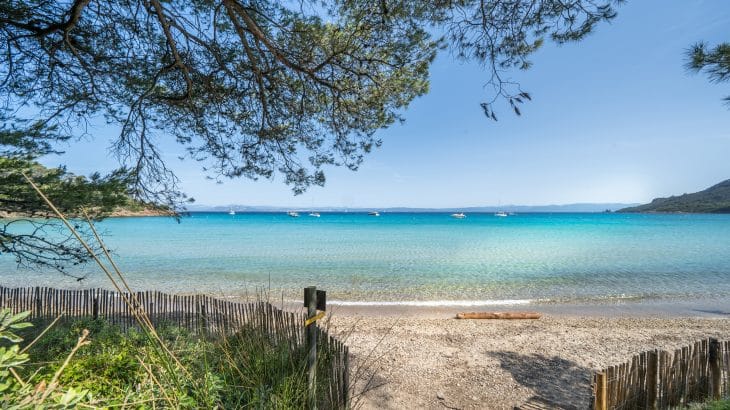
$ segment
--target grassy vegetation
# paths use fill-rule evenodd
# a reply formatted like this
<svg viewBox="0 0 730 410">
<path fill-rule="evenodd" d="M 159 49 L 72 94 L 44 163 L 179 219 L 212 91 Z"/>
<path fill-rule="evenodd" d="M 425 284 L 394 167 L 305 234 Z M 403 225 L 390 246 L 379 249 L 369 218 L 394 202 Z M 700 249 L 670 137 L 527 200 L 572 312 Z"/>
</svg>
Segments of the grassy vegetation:
<svg viewBox="0 0 730 410">
<path fill-rule="evenodd" d="M 56 325 L 28 349 L 25 356 L 9 367 L 0 358 L 0 408 L 11 408 L 13 403 L 38 404 L 42 394 L 50 388 L 55 390 L 42 401 L 44 407 L 63 407 L 69 403 L 81 407 L 147 408 L 162 407 L 191 408 L 305 408 L 307 399 L 306 352 L 302 349 L 291 349 L 287 343 L 275 343 L 264 332 L 252 327 L 228 337 L 206 338 L 172 325 L 158 326 L 157 333 L 189 374 L 168 375 L 156 355 L 154 343 L 144 332 L 134 329 L 124 330 L 103 320 L 82 319 Z M 322 352 L 318 380 L 322 390 L 327 382 L 327 356 Z M 16 331 L 29 342 L 42 328 L 38 326 Z M 14 349 L 27 343 L 5 339 L 3 349 Z M 89 333 L 79 348 L 80 337 Z M 3 371 L 12 367 L 14 372 Z"/>
<path fill-rule="evenodd" d="M 714 401 L 706 403 L 696 405 L 689 407 L 693 410 L 730 410 L 730 400 L 720 400 L 718 401 Z"/>
</svg>

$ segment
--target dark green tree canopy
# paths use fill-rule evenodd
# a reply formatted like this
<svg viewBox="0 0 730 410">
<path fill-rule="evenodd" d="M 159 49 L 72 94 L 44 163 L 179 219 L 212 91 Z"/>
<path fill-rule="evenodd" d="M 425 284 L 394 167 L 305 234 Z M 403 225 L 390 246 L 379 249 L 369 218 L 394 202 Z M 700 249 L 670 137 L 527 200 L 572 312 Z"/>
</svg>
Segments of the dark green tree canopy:
<svg viewBox="0 0 730 410">
<path fill-rule="evenodd" d="M 63 168 L 48 169 L 29 159 L 0 155 L 0 218 L 7 217 L 0 224 L 0 254 L 12 254 L 19 266 L 56 270 L 66 274 L 66 266 L 87 262 L 91 256 L 59 220 L 53 217 L 51 211 L 29 184 L 23 174 L 31 178 L 53 202 L 60 211 L 69 216 L 80 216 L 83 209 L 93 219 L 101 218 L 119 206 L 127 204 L 130 200 L 127 194 L 128 174 L 122 171 L 115 172 L 105 177 L 95 174 L 88 178 L 70 174 Z M 93 235 L 87 223 L 77 222 L 77 231 L 90 243 L 94 244 Z"/>
<path fill-rule="evenodd" d="M 0 129 L 0 219 L 0 234 L 0 254 L 13 254 L 18 265 L 43 269 L 53 269 L 64 273 L 68 264 L 80 264 L 89 260 L 91 256 L 58 219 L 52 217 L 52 212 L 26 180 L 24 174 L 31 178 L 53 202 L 60 211 L 69 216 L 79 216 L 84 209 L 91 219 L 103 218 L 117 207 L 129 204 L 130 173 L 122 168 L 104 177 L 96 172 L 87 178 L 69 173 L 64 167 L 47 168 L 34 161 L 37 156 L 55 152 L 52 145 L 69 137 L 57 134 L 53 127 L 43 127 L 38 121 L 20 129 Z M 95 242 L 88 226 L 80 224 L 78 230 L 91 244 Z M 16 120 L 14 124 L 24 124 Z M 9 119 L 0 117 L 4 122 Z"/>
<path fill-rule="evenodd" d="M 298 194 L 312 184 L 324 184 L 324 165 L 343 165 L 355 170 L 367 152 L 380 144 L 375 132 L 400 120 L 403 111 L 413 99 L 428 92 L 428 67 L 440 49 L 448 49 L 456 58 L 477 61 L 485 66 L 486 79 L 494 88 L 494 95 L 486 95 L 482 108 L 488 117 L 496 119 L 492 103 L 504 98 L 514 110 L 530 96 L 508 80 L 508 69 L 528 69 L 530 55 L 547 39 L 560 43 L 582 39 L 600 22 L 612 19 L 619 0 L 440 0 L 431 2 L 408 0 L 341 0 L 284 2 L 252 0 L 75 0 L 71 1 L 11 0 L 0 3 L 0 95 L 2 99 L 3 131 L 15 133 L 15 150 L 52 151 L 54 140 L 81 136 L 90 122 L 102 119 L 120 128 L 114 149 L 122 165 L 131 170 L 131 194 L 148 202 L 176 205 L 185 197 L 179 192 L 177 179 L 163 161 L 157 141 L 174 138 L 213 177 L 269 178 L 279 172 Z"/>
</svg>

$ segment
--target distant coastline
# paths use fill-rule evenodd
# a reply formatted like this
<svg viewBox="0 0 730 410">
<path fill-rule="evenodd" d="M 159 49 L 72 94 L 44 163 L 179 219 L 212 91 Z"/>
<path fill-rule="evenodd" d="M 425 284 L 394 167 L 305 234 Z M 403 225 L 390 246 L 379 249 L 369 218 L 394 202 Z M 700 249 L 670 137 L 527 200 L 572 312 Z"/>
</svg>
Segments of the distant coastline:
<svg viewBox="0 0 730 410">
<path fill-rule="evenodd" d="M 118 208 L 111 212 L 107 217 L 112 218 L 141 217 L 170 216 L 174 215 L 174 213 L 168 210 L 159 208 L 145 207 L 146 208 L 138 209 Z M 26 214 L 0 211 L 0 219 L 11 219 L 30 218 L 28 217 L 37 218 L 52 217 L 56 216 L 49 212 L 45 213 L 40 212 L 33 216 Z"/>
<path fill-rule="evenodd" d="M 574 204 L 548 205 L 517 205 L 487 206 L 446 207 L 442 208 L 418 207 L 349 207 L 327 206 L 293 206 L 289 207 L 275 206 L 256 206 L 235 204 L 225 205 L 192 205 L 188 207 L 187 212 L 228 212 L 232 210 L 243 213 L 250 212 L 285 212 L 293 210 L 298 211 L 341 212 L 369 212 L 375 210 L 380 212 L 399 213 L 451 213 L 455 212 L 476 213 L 491 213 L 500 211 L 524 213 L 539 212 L 561 212 L 565 213 L 580 212 L 594 213 L 603 212 L 607 210 L 614 211 L 624 208 L 639 205 L 635 203 L 572 203 Z"/>
<path fill-rule="evenodd" d="M 603 204 L 577 204 L 529 206 L 521 205 L 509 205 L 501 207 L 492 206 L 478 207 L 448 208 L 411 208 L 405 207 L 375 208 L 316 207 L 289 207 L 232 205 L 228 206 L 195 206 L 180 212 L 180 215 L 202 213 L 227 213 L 232 210 L 239 214 L 254 213 L 284 213 L 292 210 L 300 212 L 349 213 L 366 213 L 375 210 L 385 213 L 449 213 L 460 212 L 477 214 L 492 213 L 501 211 L 519 213 L 588 213 L 619 212 L 619 209 L 635 204 L 623 204 L 619 203 Z M 166 209 L 150 207 L 138 208 L 121 207 L 116 209 L 105 217 L 110 218 L 153 217 L 168 216 L 176 216 L 174 212 Z M 31 217 L 37 218 L 54 217 L 53 214 L 40 212 L 33 215 L 15 213 L 0 211 L 0 219 L 15 219 Z"/>
</svg>

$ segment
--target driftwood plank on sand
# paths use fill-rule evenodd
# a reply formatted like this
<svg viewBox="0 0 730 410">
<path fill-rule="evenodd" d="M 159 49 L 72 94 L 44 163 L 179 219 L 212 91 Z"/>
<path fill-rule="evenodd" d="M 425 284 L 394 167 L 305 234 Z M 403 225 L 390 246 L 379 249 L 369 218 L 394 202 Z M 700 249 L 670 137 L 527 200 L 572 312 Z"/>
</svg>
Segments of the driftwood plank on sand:
<svg viewBox="0 0 730 410">
<path fill-rule="evenodd" d="M 541 314 L 536 312 L 461 312 L 456 315 L 456 319 L 506 319 L 510 320 L 519 319 L 539 319 L 541 316 Z"/>
</svg>

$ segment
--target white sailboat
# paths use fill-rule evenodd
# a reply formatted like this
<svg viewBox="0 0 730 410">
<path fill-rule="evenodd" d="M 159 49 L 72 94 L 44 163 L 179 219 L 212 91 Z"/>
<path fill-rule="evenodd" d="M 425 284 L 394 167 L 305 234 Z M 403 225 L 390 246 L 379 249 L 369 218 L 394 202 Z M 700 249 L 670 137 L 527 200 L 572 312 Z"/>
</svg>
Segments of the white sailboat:
<svg viewBox="0 0 730 410">
<path fill-rule="evenodd" d="M 457 212 L 459 213 L 454 213 L 450 215 L 453 218 L 458 219 L 462 219 L 466 218 L 466 215 L 462 212 Z"/>
</svg>

